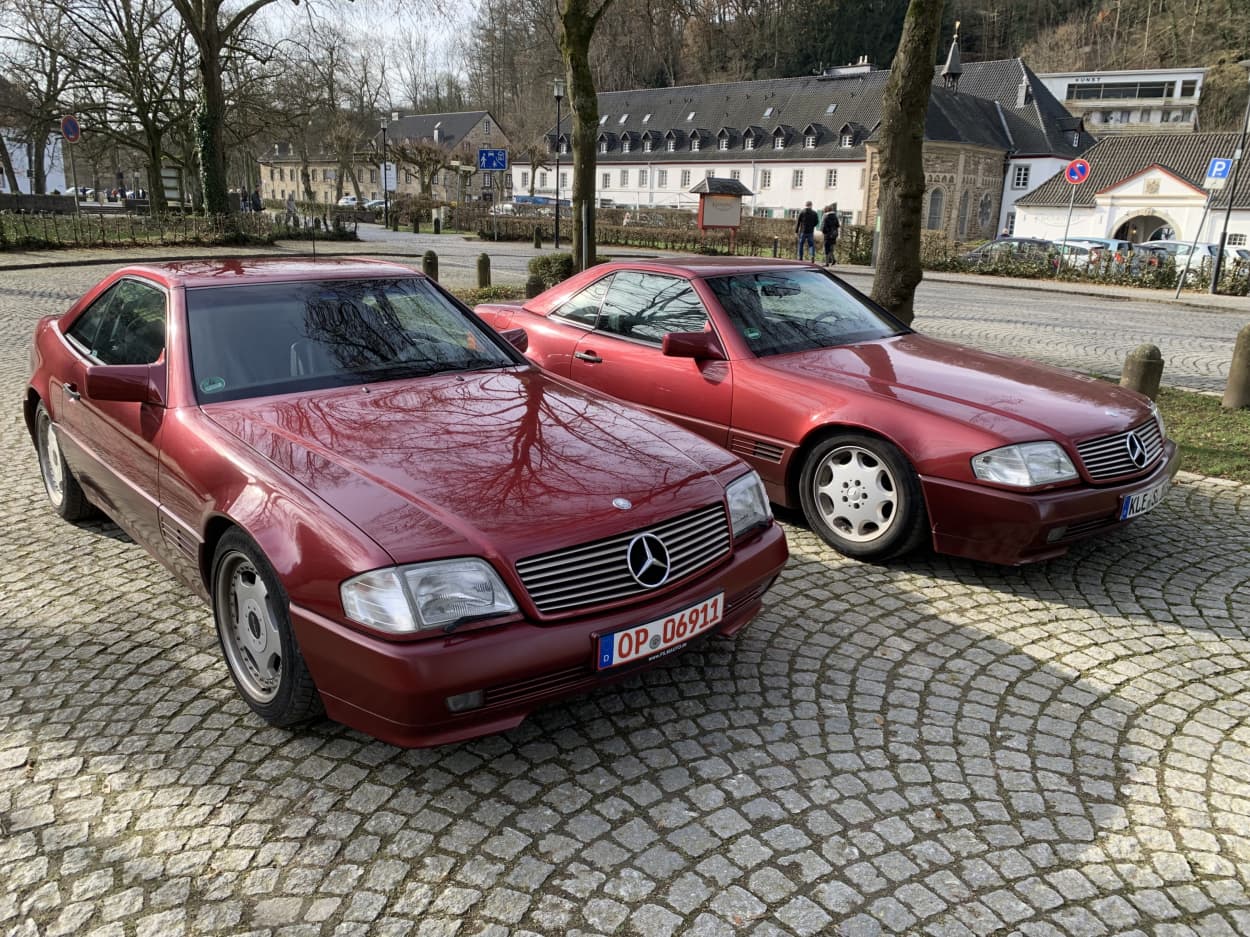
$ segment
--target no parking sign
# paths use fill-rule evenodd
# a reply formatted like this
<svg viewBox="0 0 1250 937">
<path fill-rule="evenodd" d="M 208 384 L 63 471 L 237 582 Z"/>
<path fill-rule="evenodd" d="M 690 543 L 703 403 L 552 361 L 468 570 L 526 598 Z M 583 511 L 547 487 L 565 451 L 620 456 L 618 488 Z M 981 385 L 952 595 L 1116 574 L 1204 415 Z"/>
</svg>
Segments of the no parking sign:
<svg viewBox="0 0 1250 937">
<path fill-rule="evenodd" d="M 1070 184 L 1077 185 L 1083 183 L 1088 177 L 1090 173 L 1090 164 L 1084 159 L 1077 158 L 1071 161 L 1067 166 L 1064 173 L 1065 177 Z"/>
<path fill-rule="evenodd" d="M 66 142 L 72 144 L 79 141 L 81 134 L 81 129 L 79 123 L 74 115 L 67 115 L 62 118 L 60 123 L 62 135 Z"/>
</svg>

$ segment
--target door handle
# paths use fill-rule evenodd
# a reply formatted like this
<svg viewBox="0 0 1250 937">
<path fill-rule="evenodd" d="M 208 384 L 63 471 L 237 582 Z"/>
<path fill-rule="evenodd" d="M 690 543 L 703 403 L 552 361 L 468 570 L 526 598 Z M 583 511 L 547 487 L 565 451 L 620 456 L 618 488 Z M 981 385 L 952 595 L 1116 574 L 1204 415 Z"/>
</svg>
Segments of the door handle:
<svg viewBox="0 0 1250 937">
<path fill-rule="evenodd" d="M 602 358 L 592 351 L 590 352 L 575 352 L 574 357 L 580 360 L 590 363 L 602 363 Z"/>
<path fill-rule="evenodd" d="M 75 384 L 70 382 L 63 382 L 63 389 L 67 397 L 73 400 L 79 400 L 81 396 Z"/>
</svg>

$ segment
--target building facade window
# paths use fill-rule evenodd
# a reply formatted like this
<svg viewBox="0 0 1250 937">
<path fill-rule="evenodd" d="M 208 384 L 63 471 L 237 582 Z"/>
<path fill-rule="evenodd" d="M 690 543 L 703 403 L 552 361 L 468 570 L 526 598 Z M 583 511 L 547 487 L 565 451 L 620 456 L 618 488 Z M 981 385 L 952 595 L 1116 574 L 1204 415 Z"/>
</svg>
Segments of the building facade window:
<svg viewBox="0 0 1250 937">
<path fill-rule="evenodd" d="M 705 173 L 705 178 L 715 178 L 715 169 L 708 169 Z"/>
<path fill-rule="evenodd" d="M 735 169 L 730 171 L 730 178 L 736 181 L 740 180 L 741 174 L 740 170 Z"/>
<path fill-rule="evenodd" d="M 657 188 L 666 188 L 668 183 L 667 178 L 668 174 L 667 170 L 657 170 L 656 181 Z"/>
<path fill-rule="evenodd" d="M 755 140 L 754 136 L 748 136 L 744 138 L 744 150 L 755 150 Z"/>
<path fill-rule="evenodd" d="M 825 175 L 825 188 L 835 188 L 837 185 L 837 169 L 827 169 Z"/>
<path fill-rule="evenodd" d="M 729 148 L 729 139 L 727 135 L 719 138 L 718 141 L 717 147 L 719 151 L 727 151 Z"/>
<path fill-rule="evenodd" d="M 803 147 L 806 149 L 814 149 L 816 145 L 816 136 L 813 134 L 808 134 L 804 136 Z"/>
<path fill-rule="evenodd" d="M 530 175 L 528 171 L 523 171 L 520 175 L 520 184 L 522 188 L 528 188 Z M 545 179 L 544 184 L 545 186 Z"/>
<path fill-rule="evenodd" d="M 629 171 L 625 169 L 621 169 L 619 175 L 619 185 L 622 189 L 628 187 L 628 183 Z"/>
<path fill-rule="evenodd" d="M 606 189 L 610 187 L 610 173 L 605 172 L 601 174 L 601 188 Z"/>
<path fill-rule="evenodd" d="M 632 147 L 631 145 L 631 141 L 628 137 L 622 138 L 622 153 L 629 153 Z"/>
<path fill-rule="evenodd" d="M 540 173 L 538 178 L 539 180 L 539 186 L 542 188 L 546 188 L 548 185 L 548 175 L 545 171 Z"/>
<path fill-rule="evenodd" d="M 560 155 L 566 155 L 568 152 L 568 146 L 567 141 L 561 140 L 558 147 Z"/>
<path fill-rule="evenodd" d="M 925 228 L 932 230 L 941 229 L 944 206 L 944 190 L 940 187 L 931 189 Z"/>
<path fill-rule="evenodd" d="M 1015 212 L 1009 212 L 1006 219 L 1005 229 L 1008 236 L 1014 235 L 1014 229 L 1016 217 Z"/>
<path fill-rule="evenodd" d="M 780 150 L 784 149 L 785 143 L 784 134 L 777 134 L 773 140 L 773 150 Z"/>
<path fill-rule="evenodd" d="M 1027 164 L 1014 166 L 1012 185 L 1013 189 L 1023 189 L 1027 187 L 1029 182 L 1031 167 Z"/>
<path fill-rule="evenodd" d="M 649 139 L 643 141 L 643 152 L 648 153 L 652 152 L 652 141 Z"/>
<path fill-rule="evenodd" d="M 771 187 L 771 170 L 761 170 L 760 175 L 760 189 L 766 189 Z"/>
<path fill-rule="evenodd" d="M 852 133 L 843 133 L 840 138 L 840 146 L 846 149 L 854 145 L 854 137 Z"/>
<path fill-rule="evenodd" d="M 693 136 L 690 141 L 690 148 L 692 152 L 698 152 L 701 148 L 701 140 L 699 136 Z"/>
<path fill-rule="evenodd" d="M 966 238 L 968 227 L 970 204 L 970 194 L 966 189 L 960 196 L 957 224 L 958 238 Z"/>
<path fill-rule="evenodd" d="M 671 138 L 666 141 L 666 151 L 670 152 L 674 152 L 676 148 L 676 140 Z"/>
<path fill-rule="evenodd" d="M 1180 98 L 1190 98 L 1196 96 L 1198 84 L 1196 80 L 1185 80 L 1181 82 Z"/>
<path fill-rule="evenodd" d="M 1244 247 L 1247 243 L 1247 235 L 1244 233 L 1229 233 L 1226 245 L 1234 247 Z"/>
<path fill-rule="evenodd" d="M 688 188 L 690 184 L 691 172 L 690 170 L 681 170 L 680 185 L 683 189 Z"/>
<path fill-rule="evenodd" d="M 602 154 L 606 154 L 608 150 L 608 145 L 606 141 L 600 141 L 598 153 Z"/>
<path fill-rule="evenodd" d="M 792 182 L 791 184 L 792 188 L 800 188 L 803 186 L 804 178 L 804 170 L 798 169 L 792 170 Z"/>
<path fill-rule="evenodd" d="M 638 186 L 644 188 L 648 185 L 648 172 L 645 168 L 638 171 Z"/>
<path fill-rule="evenodd" d="M 483 119 L 483 135 L 489 136 L 491 132 L 491 121 L 488 119 Z"/>
</svg>

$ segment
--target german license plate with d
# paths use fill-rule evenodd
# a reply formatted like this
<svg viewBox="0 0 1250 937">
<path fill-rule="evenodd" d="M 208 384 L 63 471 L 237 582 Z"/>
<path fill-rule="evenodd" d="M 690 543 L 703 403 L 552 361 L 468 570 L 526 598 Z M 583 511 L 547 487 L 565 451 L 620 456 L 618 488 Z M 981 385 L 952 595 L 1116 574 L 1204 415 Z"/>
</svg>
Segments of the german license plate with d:
<svg viewBox="0 0 1250 937">
<path fill-rule="evenodd" d="M 596 648 L 596 666 L 598 670 L 604 670 L 654 656 L 683 643 L 715 626 L 722 620 L 724 609 L 724 593 L 719 593 L 707 599 L 659 619 L 608 634 L 598 636 Z"/>
</svg>

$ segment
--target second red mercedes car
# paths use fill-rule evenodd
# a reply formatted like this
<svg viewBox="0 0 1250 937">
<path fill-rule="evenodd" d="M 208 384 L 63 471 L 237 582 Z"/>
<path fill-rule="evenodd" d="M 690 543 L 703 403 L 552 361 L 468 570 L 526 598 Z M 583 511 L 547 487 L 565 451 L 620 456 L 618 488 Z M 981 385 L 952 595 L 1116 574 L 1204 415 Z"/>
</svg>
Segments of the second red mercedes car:
<svg viewBox="0 0 1250 937">
<path fill-rule="evenodd" d="M 1123 525 L 1161 503 L 1179 463 L 1153 402 L 1135 392 L 1070 372 L 929 338 L 905 326 L 832 274 L 810 264 L 738 258 L 690 258 L 680 261 L 600 264 L 525 303 L 479 305 L 477 313 L 498 329 L 525 328 L 530 357 L 553 373 L 645 407 L 740 455 L 759 472 L 774 503 L 801 508 L 812 529 L 846 555 L 877 561 L 902 555 L 927 539 L 941 552 L 1008 565 L 1060 556 L 1077 540 Z"/>
<path fill-rule="evenodd" d="M 660 419 L 544 374 L 432 282 L 401 266 L 363 262 L 253 261 L 131 266 L 108 277 L 64 313 L 38 322 L 24 407 L 48 498 L 58 514 L 72 521 L 99 507 L 211 604 L 228 671 L 251 709 L 273 724 L 290 725 L 320 712 L 396 745 L 429 745 L 511 728 L 541 703 L 622 678 L 714 634 L 732 635 L 751 621 L 788 555 L 758 476 L 738 458 Z"/>
</svg>

